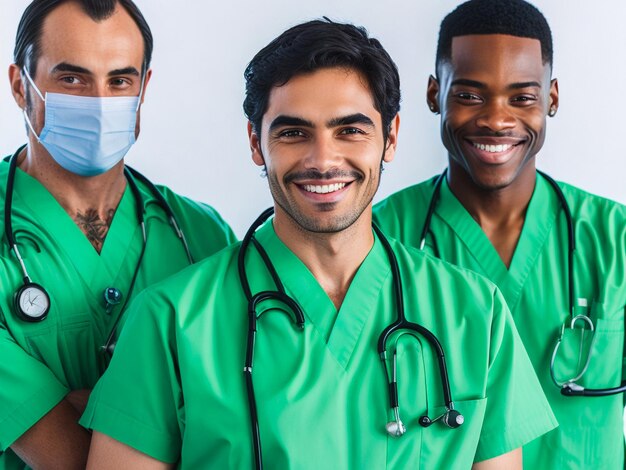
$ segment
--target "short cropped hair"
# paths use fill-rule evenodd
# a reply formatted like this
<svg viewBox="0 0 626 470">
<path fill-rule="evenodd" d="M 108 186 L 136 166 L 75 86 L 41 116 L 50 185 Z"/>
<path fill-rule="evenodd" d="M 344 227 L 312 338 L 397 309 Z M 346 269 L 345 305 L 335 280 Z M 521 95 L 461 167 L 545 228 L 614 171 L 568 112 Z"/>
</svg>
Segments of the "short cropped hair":
<svg viewBox="0 0 626 470">
<path fill-rule="evenodd" d="M 553 48 L 551 30 L 545 17 L 536 7 L 523 0 L 470 0 L 460 5 L 445 17 L 441 24 L 440 28 L 436 59 L 436 70 L 443 61 L 450 60 L 452 39 L 459 36 L 470 35 L 502 34 L 526 38 L 538 39 L 541 44 L 542 59 L 544 64 L 553 65 Z"/>
<path fill-rule="evenodd" d="M 132 0 L 33 0 L 25 10 L 19 23 L 17 31 L 14 52 L 14 63 L 21 68 L 27 67 L 30 74 L 34 79 L 36 72 L 37 64 L 41 51 L 41 40 L 43 24 L 47 16 L 57 7 L 69 1 L 76 1 L 90 18 L 96 22 L 105 20 L 111 16 L 118 4 L 125 9 L 137 25 L 142 35 L 144 44 L 144 57 L 142 75 L 149 68 L 153 49 L 153 38 L 150 28 L 141 12 Z"/>
<path fill-rule="evenodd" d="M 324 18 L 324 20 L 313 20 L 293 27 L 284 32 L 255 55 L 245 70 L 246 94 L 243 106 L 245 115 L 251 123 L 253 130 L 260 135 L 262 118 L 268 107 L 269 96 L 272 88 L 286 84 L 294 76 L 310 73 L 320 69 L 340 67 L 358 71 L 366 80 L 373 97 L 375 109 L 381 114 L 383 126 L 383 136 L 386 142 L 392 121 L 400 109 L 400 80 L 396 65 L 378 40 L 370 37 L 364 28 L 348 24 L 336 23 Z"/>
</svg>

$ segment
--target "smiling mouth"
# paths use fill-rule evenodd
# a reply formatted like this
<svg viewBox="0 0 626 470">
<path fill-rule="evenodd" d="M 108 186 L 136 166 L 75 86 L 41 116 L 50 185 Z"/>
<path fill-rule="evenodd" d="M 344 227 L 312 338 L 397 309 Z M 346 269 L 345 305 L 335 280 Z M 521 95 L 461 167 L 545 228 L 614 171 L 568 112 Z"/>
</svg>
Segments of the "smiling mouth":
<svg viewBox="0 0 626 470">
<path fill-rule="evenodd" d="M 313 193 L 322 194 L 332 193 L 341 190 L 348 184 L 344 182 L 345 183 L 339 183 L 324 185 L 303 185 L 301 186 L 305 191 Z"/>
<path fill-rule="evenodd" d="M 506 151 L 513 147 L 515 145 L 508 144 L 488 145 L 476 143 L 472 143 L 474 147 L 480 150 L 492 153 L 497 153 Z"/>
</svg>

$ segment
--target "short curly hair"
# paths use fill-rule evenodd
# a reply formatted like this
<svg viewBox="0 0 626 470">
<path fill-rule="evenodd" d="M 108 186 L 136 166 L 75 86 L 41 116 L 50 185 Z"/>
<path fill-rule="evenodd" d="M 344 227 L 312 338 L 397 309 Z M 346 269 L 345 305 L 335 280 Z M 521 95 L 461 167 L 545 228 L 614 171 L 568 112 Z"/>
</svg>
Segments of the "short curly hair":
<svg viewBox="0 0 626 470">
<path fill-rule="evenodd" d="M 460 5 L 445 17 L 441 23 L 436 58 L 436 70 L 443 61 L 450 60 L 452 40 L 455 37 L 468 35 L 503 34 L 514 36 L 540 40 L 543 63 L 552 66 L 553 62 L 553 47 L 551 30 L 545 17 L 535 6 L 523 0 L 470 0 Z"/>
</svg>

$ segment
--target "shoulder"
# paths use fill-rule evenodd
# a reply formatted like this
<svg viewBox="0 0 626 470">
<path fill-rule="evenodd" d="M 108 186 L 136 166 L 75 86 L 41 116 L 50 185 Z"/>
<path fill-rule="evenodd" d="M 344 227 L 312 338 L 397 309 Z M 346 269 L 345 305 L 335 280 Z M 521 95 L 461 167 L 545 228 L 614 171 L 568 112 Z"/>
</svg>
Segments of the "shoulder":
<svg viewBox="0 0 626 470">
<path fill-rule="evenodd" d="M 617 220 L 626 220 L 626 206 L 607 198 L 596 195 L 564 182 L 558 182 L 570 207 L 571 212 L 575 219 L 594 218 L 599 217 L 604 218 L 608 217 Z"/>
<path fill-rule="evenodd" d="M 188 217 L 199 217 L 206 218 L 219 225 L 226 226 L 227 224 L 218 212 L 211 206 L 205 203 L 200 202 L 178 194 L 165 185 L 155 185 L 172 209 L 177 217 L 187 218 Z"/>
<path fill-rule="evenodd" d="M 406 284 L 416 284 L 417 280 L 423 289 L 424 285 L 428 285 L 428 292 L 459 302 L 463 302 L 470 298 L 474 302 L 486 307 L 491 305 L 498 291 L 496 285 L 486 277 L 476 272 L 448 262 L 416 248 L 404 245 L 394 239 L 390 239 Z"/>
<path fill-rule="evenodd" d="M 143 298 L 147 297 L 161 299 L 170 304 L 178 304 L 179 300 L 190 296 L 194 297 L 209 296 L 213 292 L 221 291 L 228 278 L 237 278 L 237 261 L 240 243 L 235 243 L 216 253 L 189 266 L 159 282 L 147 287 L 144 291 L 147 295 L 142 294 Z"/>
<path fill-rule="evenodd" d="M 375 205 L 374 212 L 376 216 L 381 217 L 392 212 L 400 212 L 409 208 L 412 210 L 429 201 L 432 194 L 437 176 L 403 189 L 387 197 L 387 198 Z"/>
</svg>

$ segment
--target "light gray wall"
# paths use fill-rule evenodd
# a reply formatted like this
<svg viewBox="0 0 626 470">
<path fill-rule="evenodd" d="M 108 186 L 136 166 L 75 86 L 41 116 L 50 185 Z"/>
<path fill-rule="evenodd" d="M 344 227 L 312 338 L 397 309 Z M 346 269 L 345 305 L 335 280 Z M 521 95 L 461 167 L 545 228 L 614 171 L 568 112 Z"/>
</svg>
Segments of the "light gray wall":
<svg viewBox="0 0 626 470">
<path fill-rule="evenodd" d="M 246 122 L 241 109 L 244 85 L 242 74 L 247 63 L 258 50 L 287 27 L 322 15 L 363 25 L 382 42 L 397 63 L 401 73 L 403 96 L 399 148 L 394 162 L 387 166 L 377 199 L 432 175 L 445 167 L 445 152 L 439 140 L 437 120 L 425 106 L 425 88 L 428 75 L 432 73 L 438 27 L 442 17 L 460 2 L 451 0 L 406 0 L 388 3 L 378 0 L 321 0 L 295 3 L 288 0 L 215 2 L 203 0 L 137 0 L 152 28 L 155 39 L 153 76 L 142 111 L 142 135 L 126 160 L 157 182 L 168 184 L 178 192 L 214 205 L 242 236 L 247 226 L 271 200 L 265 182 L 251 161 L 246 134 Z M 549 121 L 548 137 L 537 164 L 552 176 L 626 204 L 626 155 L 620 109 L 626 96 L 626 2 L 622 0 L 535 0 L 552 26 L 555 45 L 555 76 L 559 78 L 561 97 L 558 116 Z M 6 71 L 0 83 L 0 155 L 11 154 L 25 139 L 23 119 L 10 94 Z M 7 69 L 12 60 L 15 30 L 27 0 L 0 0 L 0 68 Z"/>
</svg>

